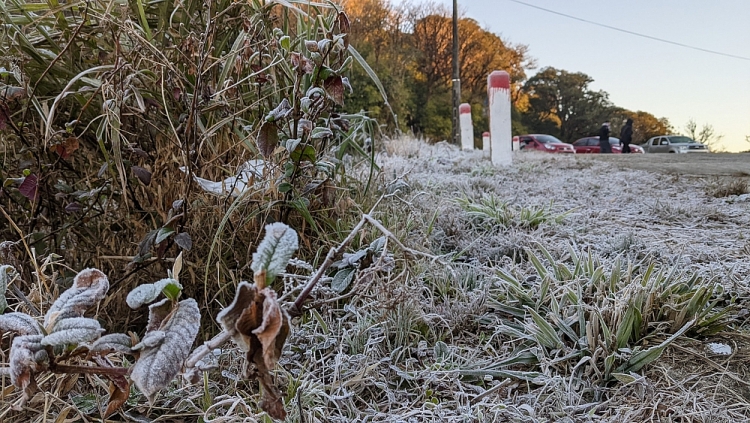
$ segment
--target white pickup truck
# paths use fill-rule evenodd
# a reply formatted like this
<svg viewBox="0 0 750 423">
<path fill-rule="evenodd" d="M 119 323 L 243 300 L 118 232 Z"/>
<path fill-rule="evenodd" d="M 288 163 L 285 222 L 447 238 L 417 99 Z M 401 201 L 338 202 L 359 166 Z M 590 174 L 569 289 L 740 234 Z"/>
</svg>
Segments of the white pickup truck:
<svg viewBox="0 0 750 423">
<path fill-rule="evenodd" d="M 705 144 L 699 143 L 689 137 L 676 135 L 665 135 L 651 138 L 646 143 L 641 146 L 646 153 L 709 153 L 709 148 Z"/>
</svg>

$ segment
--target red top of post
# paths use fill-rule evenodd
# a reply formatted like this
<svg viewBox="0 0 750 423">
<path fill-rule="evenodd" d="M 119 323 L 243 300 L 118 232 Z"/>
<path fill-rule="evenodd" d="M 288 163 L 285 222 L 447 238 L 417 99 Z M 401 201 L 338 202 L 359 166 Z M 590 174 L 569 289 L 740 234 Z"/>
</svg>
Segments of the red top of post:
<svg viewBox="0 0 750 423">
<path fill-rule="evenodd" d="M 510 78 L 508 73 L 504 71 L 494 71 L 488 76 L 489 83 L 489 87 L 497 89 L 510 89 Z"/>
<path fill-rule="evenodd" d="M 488 132 L 483 132 L 482 136 L 485 137 L 490 137 L 490 133 Z"/>
<path fill-rule="evenodd" d="M 467 103 L 461 103 L 459 107 L 459 113 L 462 114 L 470 114 L 471 112 L 471 106 Z"/>
</svg>

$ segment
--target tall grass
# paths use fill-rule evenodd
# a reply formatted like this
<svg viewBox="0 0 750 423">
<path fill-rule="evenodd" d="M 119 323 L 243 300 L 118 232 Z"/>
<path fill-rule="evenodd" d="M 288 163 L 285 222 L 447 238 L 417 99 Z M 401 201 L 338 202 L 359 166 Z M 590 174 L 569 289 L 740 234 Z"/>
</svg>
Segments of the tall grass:
<svg viewBox="0 0 750 423">
<path fill-rule="evenodd" d="M 75 269 L 95 264 L 120 283 L 147 272 L 157 274 L 170 266 L 162 258 L 176 256 L 177 250 L 190 249 L 194 281 L 205 281 L 204 301 L 223 291 L 209 287 L 208 279 L 237 280 L 246 270 L 244 264 L 266 221 L 284 221 L 294 225 L 308 246 L 325 245 L 342 237 L 339 219 L 352 210 L 342 206 L 347 198 L 367 195 L 375 167 L 372 153 L 362 147 L 378 136 L 378 124 L 362 113 L 347 113 L 345 101 L 350 88 L 346 76 L 351 66 L 367 66 L 348 42 L 349 20 L 333 3 L 296 0 L 246 2 L 189 0 L 177 3 L 84 1 L 35 3 L 19 0 L 0 3 L 4 31 L 0 36 L 0 86 L 6 94 L 0 98 L 0 139 L 3 145 L 0 175 L 5 187 L 3 205 L 38 254 L 58 253 Z M 191 174 L 216 181 L 234 175 L 243 163 L 252 158 L 266 163 L 262 178 L 238 199 L 206 196 L 191 179 Z M 363 182 L 347 176 L 352 156 L 371 165 L 370 177 Z M 4 226 L 0 235 L 5 240 L 20 236 Z M 36 179 L 33 193 L 18 185 Z M 156 264 L 163 269 L 144 270 Z"/>
</svg>

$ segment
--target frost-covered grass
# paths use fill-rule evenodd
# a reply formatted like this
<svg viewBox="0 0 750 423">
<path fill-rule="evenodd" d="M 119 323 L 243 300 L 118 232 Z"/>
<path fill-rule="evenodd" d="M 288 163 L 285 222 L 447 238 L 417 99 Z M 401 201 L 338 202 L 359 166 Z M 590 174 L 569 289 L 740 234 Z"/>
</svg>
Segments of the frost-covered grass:
<svg viewBox="0 0 750 423">
<path fill-rule="evenodd" d="M 332 273 L 318 285 L 304 314 L 295 320 L 276 373 L 278 386 L 288 386 L 285 399 L 289 422 L 524 422 L 633 421 L 732 422 L 750 420 L 747 377 L 748 309 L 750 199 L 743 195 L 714 196 L 709 184 L 732 185 L 732 179 L 694 177 L 633 169 L 626 161 L 639 157 L 559 156 L 532 153 L 519 155 L 511 168 L 493 168 L 480 152 L 466 153 L 446 144 L 429 145 L 411 140 L 394 140 L 378 153 L 380 201 L 371 214 L 408 247 L 433 257 L 414 257 L 387 241 L 382 256 L 364 255 L 348 288 L 340 292 L 331 288 Z M 121 420 L 147 415 L 156 421 L 268 422 L 258 407 L 259 386 L 240 380 L 242 356 L 230 348 L 208 357 L 221 367 L 205 374 L 203 386 L 175 385 L 149 410 L 136 392 L 132 394 Z M 50 406 L 58 412 L 81 402 L 80 389 L 61 390 L 53 400 L 43 396 L 29 401 L 29 421 L 42 421 Z M 293 262 L 284 278 L 282 301 L 293 301 L 318 263 Z M 382 234 L 369 226 L 346 251 L 363 251 Z M 712 353 L 707 344 L 718 343 L 731 347 L 730 356 Z M 95 421 L 71 411 L 69 421 Z M 521 216 L 540 216 L 529 225 Z"/>
</svg>

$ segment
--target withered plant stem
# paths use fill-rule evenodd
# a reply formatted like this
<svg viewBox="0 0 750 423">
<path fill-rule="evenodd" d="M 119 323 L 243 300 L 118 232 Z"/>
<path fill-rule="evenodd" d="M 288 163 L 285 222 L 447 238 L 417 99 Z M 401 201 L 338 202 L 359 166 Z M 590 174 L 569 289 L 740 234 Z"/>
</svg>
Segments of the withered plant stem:
<svg viewBox="0 0 750 423">
<path fill-rule="evenodd" d="M 198 361 L 204 357 L 215 348 L 217 348 L 229 340 L 235 333 L 234 329 L 233 331 L 222 331 L 199 347 L 195 349 L 185 362 L 185 368 L 188 369 L 195 367 Z"/>
<path fill-rule="evenodd" d="M 26 243 L 26 238 L 23 232 L 17 225 L 6 211 L 4 207 L 0 205 L 0 211 L 18 234 L 23 245 L 35 269 L 37 276 L 38 281 L 41 283 L 44 277 L 27 242 Z"/>
<path fill-rule="evenodd" d="M 76 374 L 87 374 L 110 375 L 124 376 L 128 374 L 129 369 L 125 368 L 115 367 L 80 366 L 60 364 L 55 364 L 54 366 L 50 366 L 49 370 L 55 373 Z"/>
<path fill-rule="evenodd" d="M 364 214 L 358 224 L 354 227 L 350 233 L 338 246 L 331 248 L 322 264 L 308 282 L 288 311 L 293 318 L 302 314 L 302 307 L 307 298 L 322 277 L 335 260 L 340 257 L 346 247 L 352 242 L 356 235 L 367 222 L 372 225 L 390 239 L 401 249 L 409 255 L 425 257 L 434 260 L 439 260 L 437 256 L 415 250 L 407 247 L 397 239 L 397 237 L 369 214 Z"/>
</svg>

